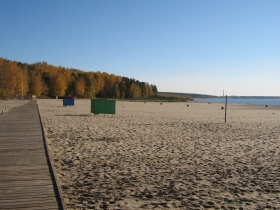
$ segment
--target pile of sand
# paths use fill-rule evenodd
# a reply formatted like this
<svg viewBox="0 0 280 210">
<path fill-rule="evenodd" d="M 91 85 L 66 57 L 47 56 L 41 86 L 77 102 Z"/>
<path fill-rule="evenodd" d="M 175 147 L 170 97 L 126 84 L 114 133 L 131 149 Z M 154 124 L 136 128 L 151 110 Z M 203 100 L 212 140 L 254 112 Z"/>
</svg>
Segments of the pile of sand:
<svg viewBox="0 0 280 210">
<path fill-rule="evenodd" d="M 280 209 L 280 107 L 274 106 L 228 105 L 227 122 L 224 122 L 225 111 L 221 109 L 222 104 L 192 103 L 177 103 L 135 102 L 124 102 L 118 101 L 116 116 L 90 115 L 90 100 L 75 100 L 75 107 L 62 107 L 62 100 L 38 100 L 41 115 L 45 128 L 48 142 L 62 189 L 66 204 L 69 209 L 199 209 Z"/>
</svg>

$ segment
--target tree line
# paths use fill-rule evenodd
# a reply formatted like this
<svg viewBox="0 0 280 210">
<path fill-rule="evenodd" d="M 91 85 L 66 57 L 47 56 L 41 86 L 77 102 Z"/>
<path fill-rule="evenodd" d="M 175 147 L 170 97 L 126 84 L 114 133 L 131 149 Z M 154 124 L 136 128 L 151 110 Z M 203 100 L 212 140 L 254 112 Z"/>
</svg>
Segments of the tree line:
<svg viewBox="0 0 280 210">
<path fill-rule="evenodd" d="M 157 94 L 157 86 L 133 79 L 103 72 L 87 72 L 77 69 L 51 65 L 46 62 L 39 62 L 32 64 L 23 63 L 0 58 L 0 98 L 4 99 L 17 98 L 27 94 L 34 95 L 37 97 L 47 97 L 68 96 L 82 98 L 131 98 L 135 99 L 144 98 L 148 98 Z"/>
</svg>

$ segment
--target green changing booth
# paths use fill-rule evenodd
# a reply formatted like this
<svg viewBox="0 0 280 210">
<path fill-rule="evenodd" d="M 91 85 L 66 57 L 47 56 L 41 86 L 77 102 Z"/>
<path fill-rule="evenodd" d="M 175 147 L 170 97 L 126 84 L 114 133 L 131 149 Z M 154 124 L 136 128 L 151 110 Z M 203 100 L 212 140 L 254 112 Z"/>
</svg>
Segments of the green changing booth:
<svg viewBox="0 0 280 210">
<path fill-rule="evenodd" d="M 96 114 L 115 114 L 116 106 L 116 100 L 98 99 L 91 99 L 91 113 Z"/>
</svg>

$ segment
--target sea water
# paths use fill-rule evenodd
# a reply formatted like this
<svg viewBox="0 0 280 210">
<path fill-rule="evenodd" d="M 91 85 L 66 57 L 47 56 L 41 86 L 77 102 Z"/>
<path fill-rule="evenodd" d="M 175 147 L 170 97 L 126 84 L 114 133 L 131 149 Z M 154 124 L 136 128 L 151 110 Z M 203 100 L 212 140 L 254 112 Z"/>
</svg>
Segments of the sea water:
<svg viewBox="0 0 280 210">
<path fill-rule="evenodd" d="M 227 101 L 228 104 L 246 104 L 263 105 L 276 105 L 280 106 L 280 98 L 278 99 L 274 98 L 276 99 L 234 99 L 228 98 Z M 225 103 L 225 98 L 195 98 L 194 100 L 199 102 L 216 103 Z"/>
</svg>

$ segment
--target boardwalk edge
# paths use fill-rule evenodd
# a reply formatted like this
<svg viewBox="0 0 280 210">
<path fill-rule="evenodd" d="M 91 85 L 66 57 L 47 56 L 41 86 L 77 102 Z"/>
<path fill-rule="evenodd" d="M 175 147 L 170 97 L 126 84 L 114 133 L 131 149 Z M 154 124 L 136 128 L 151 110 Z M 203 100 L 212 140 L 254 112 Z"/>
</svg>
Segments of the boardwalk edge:
<svg viewBox="0 0 280 210">
<path fill-rule="evenodd" d="M 53 159 L 50 154 L 49 152 L 49 148 L 46 139 L 47 139 L 45 130 L 43 121 L 42 120 L 40 110 L 37 102 L 37 108 L 39 116 L 41 126 L 43 135 L 43 138 L 45 146 L 47 152 L 48 158 L 50 162 L 51 168 L 55 181 L 55 182 L 57 186 L 58 191 L 62 206 L 63 210 L 67 210 L 67 209 L 63 196 L 59 182 L 54 165 L 53 164 Z"/>
</svg>

